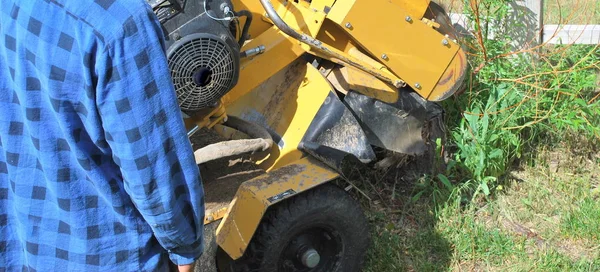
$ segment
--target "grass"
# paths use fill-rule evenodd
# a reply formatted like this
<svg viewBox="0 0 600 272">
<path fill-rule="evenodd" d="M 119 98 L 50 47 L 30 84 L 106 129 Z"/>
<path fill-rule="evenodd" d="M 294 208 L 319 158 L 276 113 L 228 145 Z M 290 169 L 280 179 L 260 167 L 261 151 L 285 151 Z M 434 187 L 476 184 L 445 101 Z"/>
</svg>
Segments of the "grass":
<svg viewBox="0 0 600 272">
<path fill-rule="evenodd" d="M 560 0 L 544 0 L 544 20 L 545 24 L 600 24 L 600 1 L 594 0 L 576 0 L 572 1 Z M 463 9 L 464 1 L 460 0 L 441 0 L 436 2 L 441 4 L 446 8 L 448 12 L 457 13 L 462 13 Z"/>
<path fill-rule="evenodd" d="M 600 185 L 600 152 L 583 154 L 577 154 L 566 147 L 560 147 L 551 151 L 543 150 L 539 152 L 531 166 L 513 169 L 506 178 L 493 197 L 484 201 L 466 202 L 457 194 L 447 196 L 446 201 L 432 201 L 430 191 L 414 202 L 410 201 L 418 185 L 404 184 L 405 195 L 398 197 L 404 201 L 384 199 L 379 204 L 370 206 L 370 217 L 373 224 L 372 236 L 373 242 L 365 271 L 534 271 L 600 271 L 600 202 L 597 190 Z M 384 192 L 379 195 L 392 195 Z"/>
<path fill-rule="evenodd" d="M 571 1 L 557 0 L 545 0 L 544 3 L 545 17 L 544 19 L 547 24 L 600 24 L 600 1 L 592 0 L 575 0 Z"/>
<path fill-rule="evenodd" d="M 373 227 L 373 242 L 365 271 L 600 271 L 600 180 L 600 156 L 598 142 L 600 138 L 600 94 L 598 87 L 600 68 L 600 47 L 575 45 L 529 48 L 524 51 L 514 48 L 514 37 L 492 28 L 503 26 L 492 22 L 502 22 L 511 12 L 506 0 L 479 0 L 480 8 L 458 5 L 454 7 L 480 22 L 476 35 L 465 37 L 461 40 L 469 55 L 469 72 L 464 92 L 442 103 L 446 109 L 448 169 L 431 175 L 385 173 L 369 177 L 371 198 L 378 201 L 368 203 Z M 551 7 L 547 17 L 554 20 L 565 16 Z M 576 11 L 583 3 L 600 5 L 590 1 L 579 1 L 566 6 Z M 495 33 L 494 38 L 487 38 L 489 33 Z"/>
<path fill-rule="evenodd" d="M 409 270 L 424 271 L 442 271 L 451 258 L 451 244 L 435 229 L 436 219 L 426 202 L 419 202 L 401 214 L 395 214 L 383 209 L 374 208 L 371 214 L 373 225 L 373 236 L 374 244 L 369 254 L 369 266 L 363 271 L 405 271 Z"/>
<path fill-rule="evenodd" d="M 563 219 L 561 228 L 565 230 L 565 234 L 568 238 L 579 239 L 596 242 L 597 245 L 600 237 L 598 231 L 600 228 L 600 207 L 598 206 L 598 202 L 590 198 L 585 198 L 582 200 L 574 202 L 577 206 Z"/>
</svg>

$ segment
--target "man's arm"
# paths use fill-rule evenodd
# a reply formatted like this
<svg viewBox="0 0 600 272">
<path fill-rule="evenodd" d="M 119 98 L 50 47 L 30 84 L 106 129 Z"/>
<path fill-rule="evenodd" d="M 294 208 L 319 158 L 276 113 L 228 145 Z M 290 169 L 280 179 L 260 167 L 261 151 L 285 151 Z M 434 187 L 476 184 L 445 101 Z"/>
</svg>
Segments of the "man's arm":
<svg viewBox="0 0 600 272">
<path fill-rule="evenodd" d="M 147 14 L 132 18 L 125 24 L 123 36 L 108 43 L 107 52 L 107 63 L 99 63 L 97 72 L 99 77 L 96 98 L 107 140 L 113 152 L 113 156 L 121 169 L 125 189 L 142 215 L 152 228 L 159 242 L 169 253 L 171 260 L 178 265 L 191 264 L 203 251 L 204 194 L 198 170 L 177 102 L 162 44 L 162 34 L 159 24 L 151 12 Z"/>
</svg>

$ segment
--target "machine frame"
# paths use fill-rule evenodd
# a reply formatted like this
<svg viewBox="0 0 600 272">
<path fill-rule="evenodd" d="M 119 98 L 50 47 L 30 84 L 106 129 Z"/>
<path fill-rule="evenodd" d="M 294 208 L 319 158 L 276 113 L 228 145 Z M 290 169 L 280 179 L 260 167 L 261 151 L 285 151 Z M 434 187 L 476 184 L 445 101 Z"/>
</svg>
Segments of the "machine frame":
<svg viewBox="0 0 600 272">
<path fill-rule="evenodd" d="M 404 97 L 400 92 L 413 92 L 426 101 L 441 101 L 455 93 L 463 81 L 466 68 L 466 56 L 449 30 L 435 20 L 443 21 L 446 13 L 441 12 L 427 0 L 414 1 L 388 0 L 319 0 L 305 1 L 233 0 L 234 9 L 251 11 L 254 19 L 248 30 L 249 39 L 242 47 L 241 52 L 261 52 L 241 59 L 239 79 L 236 86 L 225 95 L 218 106 L 194 114 L 185 119 L 187 128 L 193 133 L 198 127 L 213 129 L 228 139 L 244 138 L 241 134 L 220 125 L 231 115 L 266 126 L 275 137 L 275 143 L 269 152 L 254 155 L 257 165 L 267 173 L 242 183 L 228 206 L 207 211 L 205 225 L 218 223 L 215 233 L 217 245 L 233 260 L 241 258 L 246 251 L 263 217 L 269 208 L 297 195 L 332 181 L 346 178 L 339 163 L 331 163 L 318 152 L 314 153 L 303 147 L 306 135 L 323 105 L 335 94 L 345 95 L 354 92 L 384 103 L 398 103 Z M 305 59 L 307 55 L 322 62 L 315 64 Z"/>
</svg>

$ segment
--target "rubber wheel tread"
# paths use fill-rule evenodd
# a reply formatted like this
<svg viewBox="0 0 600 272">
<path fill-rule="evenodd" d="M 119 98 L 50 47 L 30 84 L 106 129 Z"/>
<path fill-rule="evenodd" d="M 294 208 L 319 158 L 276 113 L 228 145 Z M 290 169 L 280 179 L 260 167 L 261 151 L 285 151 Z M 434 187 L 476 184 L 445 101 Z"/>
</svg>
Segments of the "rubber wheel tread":
<svg viewBox="0 0 600 272">
<path fill-rule="evenodd" d="M 269 209 L 265 215 L 245 253 L 240 259 L 233 261 L 229 259 L 227 265 L 223 266 L 223 257 L 220 258 L 221 267 L 221 271 L 236 271 L 248 272 L 252 271 L 271 272 L 279 272 L 278 267 L 280 254 L 294 235 L 303 229 L 319 224 L 325 224 L 339 233 L 343 246 L 341 257 L 332 272 L 352 272 L 361 270 L 367 249 L 370 243 L 368 223 L 358 202 L 345 191 L 334 185 L 326 184 L 293 197 Z M 221 250 L 221 255 L 226 254 Z M 321 272 L 317 270 L 310 271 Z"/>
</svg>

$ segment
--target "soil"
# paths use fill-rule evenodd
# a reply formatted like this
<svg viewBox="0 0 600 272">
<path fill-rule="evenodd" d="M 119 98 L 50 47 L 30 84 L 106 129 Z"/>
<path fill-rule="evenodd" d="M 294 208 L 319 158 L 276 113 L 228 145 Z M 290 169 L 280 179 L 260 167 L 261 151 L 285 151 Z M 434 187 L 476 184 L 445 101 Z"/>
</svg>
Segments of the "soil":
<svg viewBox="0 0 600 272">
<path fill-rule="evenodd" d="M 238 156 L 239 157 L 225 158 L 208 162 L 200 165 L 199 168 L 205 193 L 205 204 L 206 214 L 208 215 L 212 212 L 228 206 L 235 195 L 241 183 L 265 173 L 246 157 Z M 217 253 L 216 229 L 222 220 L 218 220 L 204 226 L 204 231 L 205 249 L 203 254 L 196 263 L 195 272 L 217 272 L 215 257 Z M 195 151 L 207 145 L 227 140 L 212 130 L 206 129 L 200 129 L 195 134 L 190 137 L 192 146 Z"/>
<path fill-rule="evenodd" d="M 233 198 L 241 183 L 265 173 L 264 171 L 246 157 L 238 156 L 208 162 L 199 166 L 200 171 L 205 192 L 205 203 L 207 214 L 227 206 Z M 206 129 L 202 129 L 193 134 L 190 138 L 194 151 L 211 144 L 227 140 L 212 130 Z"/>
</svg>

